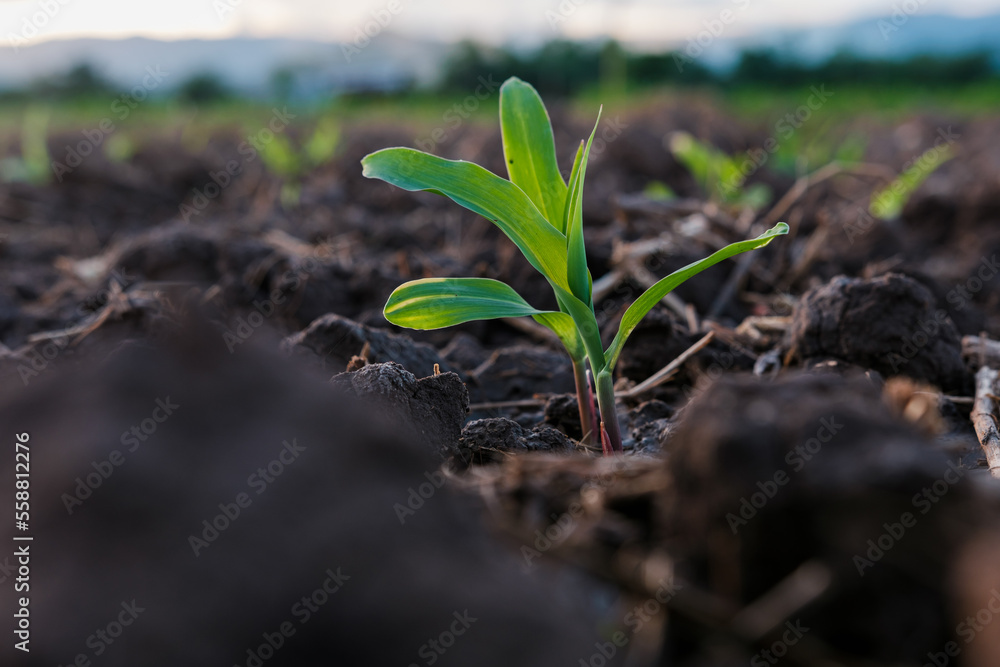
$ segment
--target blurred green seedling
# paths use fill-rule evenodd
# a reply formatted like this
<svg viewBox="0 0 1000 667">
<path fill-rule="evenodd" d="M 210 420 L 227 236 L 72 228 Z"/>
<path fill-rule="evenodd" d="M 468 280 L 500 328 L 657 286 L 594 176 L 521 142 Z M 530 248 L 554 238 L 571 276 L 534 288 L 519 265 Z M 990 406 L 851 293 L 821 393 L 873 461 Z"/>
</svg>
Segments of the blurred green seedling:
<svg viewBox="0 0 1000 667">
<path fill-rule="evenodd" d="M 294 206 L 299 202 L 302 180 L 308 172 L 333 157 L 340 143 L 341 133 L 340 125 L 335 119 L 327 117 L 319 121 L 313 131 L 300 146 L 293 143 L 289 137 L 283 134 L 277 134 L 261 151 L 262 159 L 270 171 L 283 179 L 281 194 L 281 200 L 284 206 Z"/>
<path fill-rule="evenodd" d="M 47 107 L 29 107 L 25 112 L 21 133 L 21 147 L 20 156 L 4 158 L 0 162 L 0 181 L 9 182 L 19 181 L 34 184 L 45 184 L 51 176 L 50 165 L 50 157 L 47 146 L 47 134 L 51 113 Z"/>
<path fill-rule="evenodd" d="M 954 156 L 950 146 L 946 145 L 941 147 L 936 146 L 929 149 L 911 162 L 898 177 L 883 189 L 875 193 L 872 197 L 868 211 L 875 217 L 884 220 L 897 219 L 912 195 L 937 168 Z"/>
<path fill-rule="evenodd" d="M 745 182 L 747 177 L 744 171 L 744 164 L 747 160 L 746 156 L 740 157 L 730 156 L 710 145 L 699 141 L 688 133 L 677 132 L 669 136 L 668 146 L 675 158 L 688 170 L 711 201 L 740 208 L 748 207 L 755 211 L 764 207 L 771 200 L 771 191 L 766 185 L 760 183 L 747 186 Z"/>
</svg>

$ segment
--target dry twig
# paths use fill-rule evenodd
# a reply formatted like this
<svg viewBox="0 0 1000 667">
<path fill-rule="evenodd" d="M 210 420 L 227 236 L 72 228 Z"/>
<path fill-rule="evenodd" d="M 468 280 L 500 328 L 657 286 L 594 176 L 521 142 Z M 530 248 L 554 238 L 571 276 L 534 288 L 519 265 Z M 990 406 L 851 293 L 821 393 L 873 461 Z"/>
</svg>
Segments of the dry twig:
<svg viewBox="0 0 1000 667">
<path fill-rule="evenodd" d="M 1000 342 L 991 340 L 985 337 L 975 336 L 964 336 L 962 339 L 962 355 L 967 359 L 973 360 L 980 365 L 987 365 L 994 368 L 1000 368 Z"/>
<path fill-rule="evenodd" d="M 625 391 L 615 393 L 618 398 L 633 398 L 667 381 L 691 357 L 709 344 L 715 338 L 715 331 L 710 331 L 698 341 L 659 371 L 658 371 L 641 383 Z"/>
<path fill-rule="evenodd" d="M 1000 435 L 995 410 L 996 406 L 994 394 L 999 372 L 987 366 L 983 366 L 976 374 L 976 393 L 971 418 L 981 445 L 986 456 L 991 474 L 995 478 L 1000 478 Z"/>
</svg>

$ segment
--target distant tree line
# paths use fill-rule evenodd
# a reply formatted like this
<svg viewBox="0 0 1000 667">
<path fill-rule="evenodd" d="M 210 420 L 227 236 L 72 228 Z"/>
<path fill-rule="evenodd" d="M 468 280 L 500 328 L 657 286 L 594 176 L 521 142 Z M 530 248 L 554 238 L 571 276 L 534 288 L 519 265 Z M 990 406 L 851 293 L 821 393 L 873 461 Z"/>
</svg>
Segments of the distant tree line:
<svg viewBox="0 0 1000 667">
<path fill-rule="evenodd" d="M 645 53 L 630 52 L 616 42 L 590 43 L 555 40 L 529 51 L 492 47 L 470 42 L 459 43 L 446 60 L 436 90 L 451 93 L 474 90 L 486 75 L 498 82 L 515 75 L 532 83 L 543 95 L 566 96 L 597 87 L 607 90 L 632 91 L 657 86 L 759 86 L 773 88 L 792 88 L 820 84 L 874 86 L 897 85 L 931 88 L 966 85 L 1000 79 L 994 55 L 986 51 L 954 56 L 918 56 L 901 60 L 877 60 L 843 52 L 817 63 L 805 64 L 771 49 L 744 50 L 733 67 L 723 72 L 706 66 L 701 59 L 679 52 Z M 47 100 L 53 101 L 108 97 L 117 89 L 88 64 L 78 64 L 62 74 L 41 78 L 20 89 L 0 91 L 0 101 Z M 214 72 L 196 73 L 169 93 L 183 103 L 202 105 L 239 98 L 239 94 Z M 277 70 L 270 78 L 271 98 L 287 99 L 294 77 L 292 70 Z M 403 95 L 413 90 L 409 88 L 396 92 Z"/>
<path fill-rule="evenodd" d="M 119 87 L 105 79 L 88 63 L 81 63 L 73 67 L 65 73 L 39 78 L 22 88 L 0 92 L 0 101 L 65 101 L 107 98 L 120 93 Z M 182 102 L 194 104 L 209 104 L 234 98 L 236 95 L 218 75 L 212 72 L 196 73 L 183 82 L 172 93 L 175 98 Z"/>
<path fill-rule="evenodd" d="M 631 53 L 612 40 L 599 45 L 564 41 L 550 41 L 534 51 L 522 52 L 465 42 L 458 45 L 446 62 L 440 88 L 449 92 L 473 89 L 481 75 L 488 73 L 498 80 L 516 75 L 530 82 L 544 94 L 569 95 L 586 88 L 600 86 L 634 90 L 657 85 L 695 86 L 704 85 L 741 85 L 779 87 L 797 87 L 822 83 L 882 86 L 888 84 L 941 87 L 982 82 L 999 78 L 992 55 L 986 51 L 956 56 L 918 56 L 901 60 L 877 60 L 843 52 L 815 64 L 803 64 L 773 50 L 755 49 L 744 51 L 730 70 L 722 72 L 705 66 L 700 60 L 679 52 Z"/>
</svg>

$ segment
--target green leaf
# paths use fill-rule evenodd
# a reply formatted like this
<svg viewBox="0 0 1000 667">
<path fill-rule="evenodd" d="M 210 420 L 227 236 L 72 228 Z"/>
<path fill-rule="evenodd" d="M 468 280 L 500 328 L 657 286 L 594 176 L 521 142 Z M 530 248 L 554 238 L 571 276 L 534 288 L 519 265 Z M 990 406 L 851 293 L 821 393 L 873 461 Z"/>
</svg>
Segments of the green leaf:
<svg viewBox="0 0 1000 667">
<path fill-rule="evenodd" d="M 563 315 L 533 308 L 509 286 L 499 281 L 482 278 L 428 278 L 405 283 L 392 292 L 384 308 L 384 315 L 388 321 L 402 327 L 425 330 L 442 328 L 471 321 L 510 317 Z M 556 320 L 548 316 L 547 320 L 561 326 Z"/>
<path fill-rule="evenodd" d="M 448 160 L 407 148 L 388 148 L 371 154 L 362 159 L 363 173 L 366 177 L 380 179 L 408 191 L 427 191 L 443 194 L 462 206 L 491 220 L 517 245 L 531 265 L 541 272 L 551 284 L 567 288 L 566 269 L 565 235 L 549 224 L 528 197 L 514 184 L 471 162 Z"/>
<path fill-rule="evenodd" d="M 305 154 L 310 164 L 316 166 L 326 162 L 334 155 L 341 139 L 341 132 L 339 123 L 331 118 L 325 118 L 319 122 L 304 148 Z"/>
<path fill-rule="evenodd" d="M 605 356 L 602 346 L 599 328 L 593 308 L 579 299 L 569 291 L 557 286 L 553 286 L 557 300 L 562 311 L 571 317 L 580 336 L 593 370 L 595 374 L 605 367 Z"/>
<path fill-rule="evenodd" d="M 513 76 L 502 85 L 500 97 L 500 119 L 504 153 L 510 180 L 524 192 L 548 221 L 558 229 L 561 222 L 567 187 L 559 172 L 551 123 L 541 98 L 532 86 Z"/>
<path fill-rule="evenodd" d="M 684 165 L 707 194 L 714 199 L 729 202 L 737 198 L 745 180 L 739 165 L 735 160 L 713 146 L 699 141 L 688 133 L 678 132 L 671 136 L 669 146 L 676 159 Z"/>
<path fill-rule="evenodd" d="M 770 202 L 772 195 L 771 189 L 766 184 L 760 183 L 756 183 L 744 189 L 735 202 L 742 206 L 748 207 L 755 211 L 759 211 Z"/>
<path fill-rule="evenodd" d="M 907 169 L 895 180 L 872 197 L 869 210 L 872 215 L 883 220 L 895 219 L 899 216 L 911 196 L 928 177 L 942 164 L 954 156 L 949 145 L 942 149 L 934 147 L 925 152 Z"/>
<path fill-rule="evenodd" d="M 583 209 L 582 202 L 587 164 L 592 143 L 599 125 L 601 112 L 599 111 L 597 121 L 584 149 L 578 165 L 574 165 L 575 174 L 571 186 L 570 205 L 568 214 L 567 243 L 567 279 L 571 292 L 588 306 L 592 306 L 592 298 L 583 231 Z"/>
<path fill-rule="evenodd" d="M 548 312 L 532 316 L 539 323 L 548 328 L 559 337 L 573 361 L 581 361 L 585 355 L 585 348 L 575 323 L 571 316 L 564 312 Z"/>
<path fill-rule="evenodd" d="M 607 367 L 609 371 L 614 367 L 625 341 L 646 314 L 670 292 L 691 277 L 729 257 L 765 246 L 777 236 L 787 234 L 789 227 L 782 221 L 766 232 L 755 238 L 731 244 L 717 251 L 708 257 L 683 267 L 660 280 L 642 294 L 624 313 L 618 332 L 605 353 Z"/>
<path fill-rule="evenodd" d="M 261 153 L 263 161 L 273 173 L 283 178 L 291 178 L 297 175 L 301 170 L 302 165 L 299 157 L 286 137 L 282 135 L 276 135 L 272 141 L 265 146 Z"/>
<path fill-rule="evenodd" d="M 576 183 L 579 169 L 582 161 L 585 142 L 581 140 L 574 161 L 571 171 L 569 182 L 569 187 L 567 191 L 562 214 L 561 225 L 560 229 L 565 235 L 569 226 L 569 217 L 571 212 L 573 201 L 573 185 Z"/>
<path fill-rule="evenodd" d="M 389 322 L 403 327 L 424 330 L 443 328 L 471 321 L 512 317 L 530 316 L 557 335 L 573 359 L 578 360 L 584 357 L 585 349 L 575 323 L 571 316 L 563 312 L 541 311 L 532 307 L 509 286 L 497 280 L 478 278 L 432 278 L 407 282 L 392 292 L 384 309 L 384 315 Z"/>
</svg>

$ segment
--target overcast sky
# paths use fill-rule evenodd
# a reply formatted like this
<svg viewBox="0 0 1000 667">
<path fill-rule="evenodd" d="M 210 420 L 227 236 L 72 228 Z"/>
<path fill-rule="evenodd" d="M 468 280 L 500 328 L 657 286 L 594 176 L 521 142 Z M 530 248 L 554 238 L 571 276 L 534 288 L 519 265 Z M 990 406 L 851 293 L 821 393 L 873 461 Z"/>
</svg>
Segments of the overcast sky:
<svg viewBox="0 0 1000 667">
<path fill-rule="evenodd" d="M 389 17 L 388 30 L 446 41 L 467 37 L 496 42 L 545 39 L 559 35 L 574 38 L 609 36 L 628 41 L 669 43 L 688 39 L 721 17 L 724 10 L 730 10 L 725 31 L 727 38 L 751 34 L 766 28 L 837 24 L 857 19 L 891 15 L 896 8 L 905 6 L 919 14 L 952 14 L 972 16 L 1000 11 L 1000 0 L 838 0 L 834 2 L 811 2 L 807 0 L 681 0 L 670 2 L 645 0 L 55 0 L 0 0 L 0 43 L 34 29 L 31 42 L 79 37 L 221 38 L 241 35 L 297 37 L 333 41 L 352 40 L 374 15 Z"/>
</svg>

